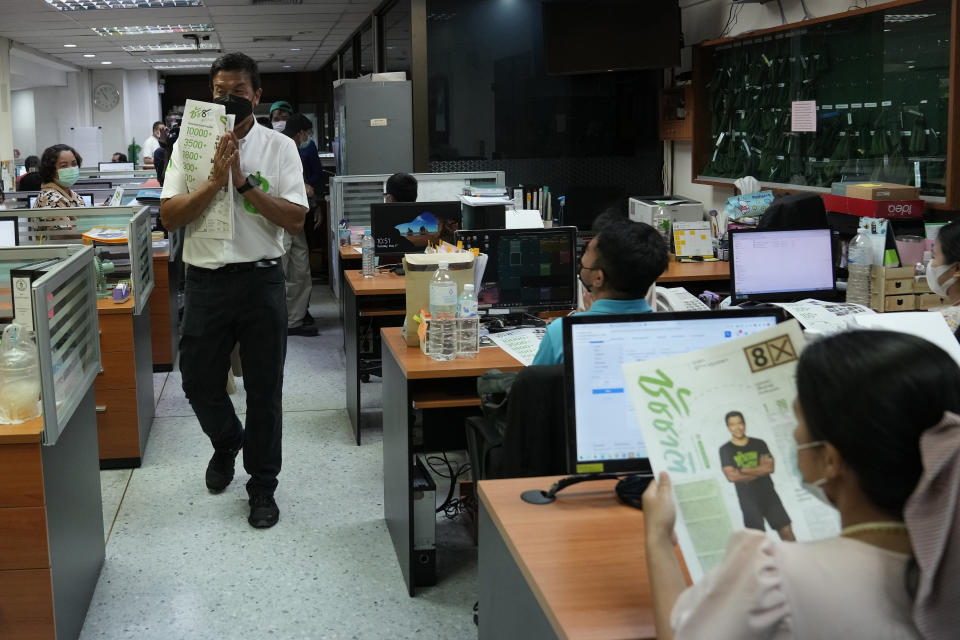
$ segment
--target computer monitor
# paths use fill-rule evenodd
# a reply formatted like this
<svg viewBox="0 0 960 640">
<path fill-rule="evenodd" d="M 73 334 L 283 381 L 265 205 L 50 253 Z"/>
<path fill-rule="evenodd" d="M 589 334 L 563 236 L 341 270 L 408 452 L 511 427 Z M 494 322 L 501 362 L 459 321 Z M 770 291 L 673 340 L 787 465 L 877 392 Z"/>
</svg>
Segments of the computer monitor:
<svg viewBox="0 0 960 640">
<path fill-rule="evenodd" d="M 573 473 L 650 471 L 647 449 L 622 372 L 623 363 L 650 360 L 693 351 L 709 347 L 772 327 L 786 318 L 784 312 L 776 308 L 706 312 L 655 313 L 619 315 L 572 315 L 563 320 L 565 381 L 566 391 L 568 472 Z"/>
<path fill-rule="evenodd" d="M 99 189 L 108 190 L 112 190 L 113 186 L 112 182 L 108 180 L 103 180 L 83 179 L 74 184 L 75 188 L 81 188 L 99 190 Z"/>
<path fill-rule="evenodd" d="M 437 244 L 439 233 L 445 229 L 449 232 L 459 228 L 461 217 L 461 206 L 459 201 L 441 201 L 437 202 L 393 203 L 371 203 L 371 230 L 375 245 L 375 254 L 380 256 L 399 255 L 407 253 L 422 253 L 428 244 Z"/>
<path fill-rule="evenodd" d="M 129 178 L 134 177 L 134 163 L 130 162 L 99 162 L 98 169 L 101 174 L 106 173 L 115 174 L 108 177 Z M 123 174 L 121 176 L 121 172 L 128 172 Z"/>
<path fill-rule="evenodd" d="M 15 169 L 16 177 L 16 179 L 18 179 L 27 173 L 27 169 L 25 165 L 17 165 Z"/>
<path fill-rule="evenodd" d="M 0 219 L 0 247 L 13 247 L 19 245 L 18 217 L 13 216 L 2 216 Z"/>
<path fill-rule="evenodd" d="M 557 227 L 548 229 L 488 229 L 457 232 L 456 238 L 463 241 L 464 249 L 477 248 L 488 257 L 477 298 L 479 308 L 504 312 L 515 311 L 541 311 L 574 309 L 577 301 L 576 272 L 576 227 Z"/>
<path fill-rule="evenodd" d="M 834 300 L 836 293 L 832 238 L 830 229 L 814 229 L 812 230 L 762 231 L 735 230 L 730 232 L 730 273 L 732 304 L 738 304 L 748 300 L 759 302 L 788 302 L 810 297 Z"/>
</svg>

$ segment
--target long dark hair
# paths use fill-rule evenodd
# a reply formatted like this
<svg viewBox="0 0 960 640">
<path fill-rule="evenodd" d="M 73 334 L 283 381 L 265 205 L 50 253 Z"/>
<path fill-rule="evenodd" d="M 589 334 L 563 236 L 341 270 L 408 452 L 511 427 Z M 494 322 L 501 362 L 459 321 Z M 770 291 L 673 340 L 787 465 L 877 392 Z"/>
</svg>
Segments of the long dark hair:
<svg viewBox="0 0 960 640">
<path fill-rule="evenodd" d="M 797 370 L 798 399 L 813 440 L 824 440 L 833 445 L 856 474 L 864 494 L 874 505 L 898 519 L 902 519 L 905 503 L 917 485 L 922 471 L 919 443 L 921 434 L 941 421 L 945 412 L 960 413 L 960 367 L 947 353 L 929 341 L 910 335 L 886 331 L 853 331 L 825 338 L 808 346 L 801 355 Z"/>
<path fill-rule="evenodd" d="M 948 264 L 960 262 L 960 220 L 955 220 L 943 226 L 940 230 L 938 235 L 944 259 L 944 264 Z"/>
</svg>

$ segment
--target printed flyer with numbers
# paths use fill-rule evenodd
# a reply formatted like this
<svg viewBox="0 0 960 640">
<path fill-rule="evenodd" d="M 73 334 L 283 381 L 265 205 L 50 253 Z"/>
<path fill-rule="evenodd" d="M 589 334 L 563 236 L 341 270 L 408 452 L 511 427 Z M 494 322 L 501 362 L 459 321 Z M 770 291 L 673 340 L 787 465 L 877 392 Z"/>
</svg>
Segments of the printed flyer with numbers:
<svg viewBox="0 0 960 640">
<path fill-rule="evenodd" d="M 676 534 L 691 576 L 694 582 L 722 562 L 730 534 L 743 527 L 762 530 L 773 539 L 809 541 L 838 535 L 840 528 L 838 512 L 806 491 L 795 473 L 795 370 L 804 341 L 800 325 L 793 319 L 766 330 L 704 350 L 656 360 L 623 364 L 625 377 L 654 472 L 667 471 L 671 477 L 677 509 Z"/>
<path fill-rule="evenodd" d="M 234 115 L 226 115 L 224 105 L 187 99 L 184 108 L 184 116 L 177 145 L 181 155 L 180 160 L 184 173 L 188 191 L 193 191 L 208 180 L 213 169 L 214 158 L 220 138 L 224 133 L 233 129 Z M 226 189 L 219 191 L 201 216 L 187 226 L 187 233 L 194 237 L 228 240 L 233 239 L 233 188 L 231 179 Z"/>
</svg>

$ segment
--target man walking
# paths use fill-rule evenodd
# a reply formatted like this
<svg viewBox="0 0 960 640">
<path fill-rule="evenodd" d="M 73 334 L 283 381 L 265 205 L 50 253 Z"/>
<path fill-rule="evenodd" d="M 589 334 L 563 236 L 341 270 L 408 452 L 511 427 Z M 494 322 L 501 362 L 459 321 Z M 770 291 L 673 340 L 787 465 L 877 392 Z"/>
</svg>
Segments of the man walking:
<svg viewBox="0 0 960 640">
<path fill-rule="evenodd" d="M 183 389 L 215 451 L 207 466 L 205 482 L 210 492 L 221 493 L 233 479 L 235 458 L 242 447 L 244 469 L 251 475 L 246 487 L 250 506 L 249 524 L 258 528 L 271 527 L 280 519 L 274 495 L 281 466 L 282 405 L 281 400 L 287 324 L 284 279 L 280 261 L 283 251 L 282 232 L 298 233 L 303 225 L 307 202 L 296 145 L 286 136 L 257 124 L 252 113 L 262 95 L 257 63 L 242 53 L 221 55 L 210 68 L 210 83 L 214 102 L 225 105 L 227 113 L 235 115 L 234 130 L 223 135 L 218 144 L 210 177 L 205 184 L 188 192 L 182 162 L 181 140 L 173 147 L 161 197 L 161 220 L 172 231 L 199 218 L 232 176 L 234 192 L 232 196 L 233 239 L 227 240 L 193 237 L 188 226 L 182 255 L 187 269 L 180 355 Z M 239 342 L 247 401 L 246 426 L 241 426 L 225 388 L 231 350 Z"/>
</svg>

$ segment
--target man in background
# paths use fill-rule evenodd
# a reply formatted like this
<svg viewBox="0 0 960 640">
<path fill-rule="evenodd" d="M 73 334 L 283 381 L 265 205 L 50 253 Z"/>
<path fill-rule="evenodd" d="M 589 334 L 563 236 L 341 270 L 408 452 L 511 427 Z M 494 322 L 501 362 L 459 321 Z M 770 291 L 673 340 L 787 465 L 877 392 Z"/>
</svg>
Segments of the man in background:
<svg viewBox="0 0 960 640">
<path fill-rule="evenodd" d="M 744 415 L 739 411 L 731 411 L 724 417 L 732 439 L 719 449 L 722 470 L 727 479 L 735 485 L 746 528 L 765 531 L 764 520 L 777 532 L 783 541 L 795 541 L 790 520 L 774 487 L 771 475 L 774 471 L 774 460 L 767 445 L 763 440 L 746 436 Z"/>
<path fill-rule="evenodd" d="M 416 178 L 407 173 L 395 173 L 389 177 L 385 184 L 384 195 L 384 203 L 407 202 L 416 202 L 418 193 L 418 184 Z"/>
<path fill-rule="evenodd" d="M 306 235 L 306 228 L 311 224 L 310 213 L 315 203 L 315 190 L 307 178 L 307 162 L 304 157 L 304 149 L 311 143 L 312 122 L 301 114 L 293 113 L 284 122 L 283 133 L 292 139 L 300 151 L 305 187 L 310 205 L 303 229 L 295 234 L 284 232 L 284 248 L 283 265 L 286 287 L 286 296 L 288 320 L 287 331 L 288 336 L 303 336 L 310 337 L 318 335 L 314 320 L 308 311 L 312 283 L 309 248 Z M 319 161 L 315 152 L 314 157 Z"/>
<path fill-rule="evenodd" d="M 281 100 L 274 102 L 271 106 L 269 114 L 270 124 L 273 129 L 279 132 L 284 132 L 286 121 L 291 117 L 293 110 L 289 102 Z"/>
<path fill-rule="evenodd" d="M 127 156 L 125 154 L 118 152 L 114 152 L 111 158 L 111 163 L 124 163 L 128 162 Z"/>
<path fill-rule="evenodd" d="M 22 191 L 39 191 L 41 187 L 42 181 L 38 173 L 39 163 L 39 157 L 32 155 L 25 159 L 24 165 L 27 172 L 20 177 L 17 184 L 17 190 Z"/>
<path fill-rule="evenodd" d="M 144 168 L 152 168 L 154 165 L 154 152 L 161 146 L 162 142 L 161 138 L 165 132 L 166 128 L 162 121 L 156 121 L 153 125 L 152 130 L 152 134 L 143 145 L 141 156 L 142 158 L 142 164 Z"/>
</svg>

